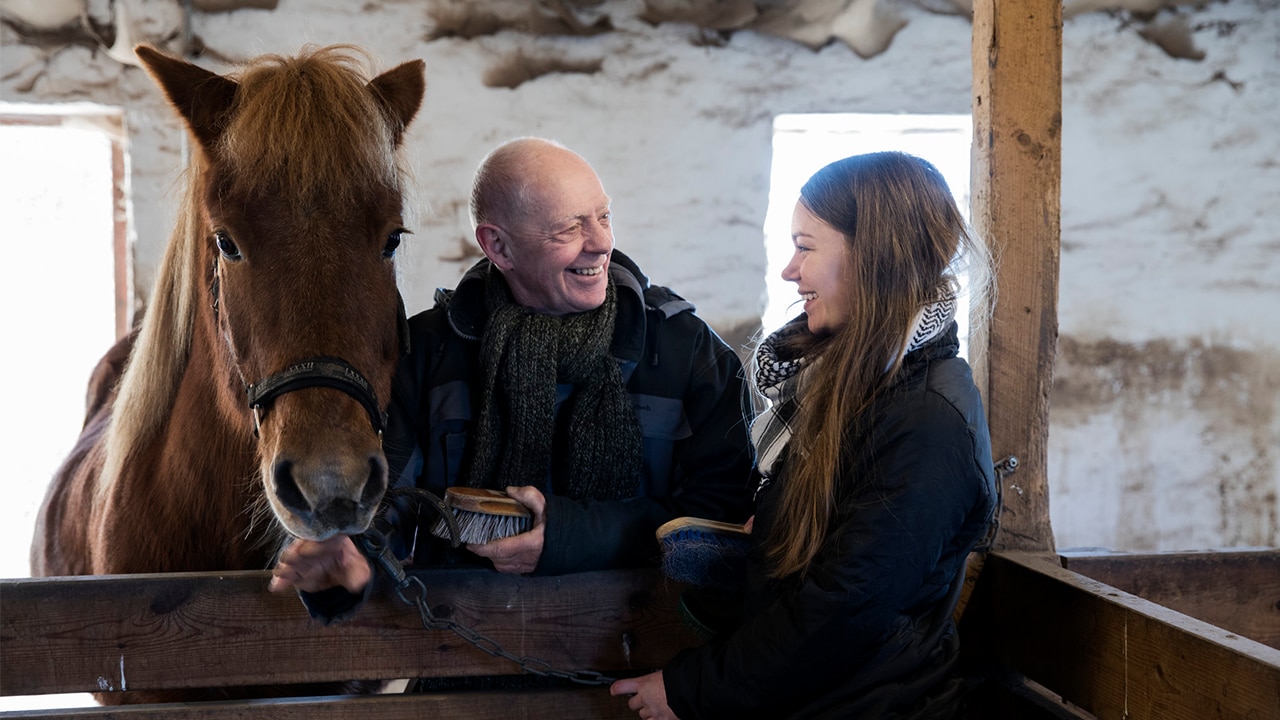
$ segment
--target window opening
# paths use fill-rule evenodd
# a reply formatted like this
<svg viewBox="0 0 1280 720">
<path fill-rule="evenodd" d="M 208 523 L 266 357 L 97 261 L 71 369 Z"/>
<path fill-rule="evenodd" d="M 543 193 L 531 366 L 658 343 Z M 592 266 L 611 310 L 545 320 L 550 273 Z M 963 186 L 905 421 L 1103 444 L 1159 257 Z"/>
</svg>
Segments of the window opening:
<svg viewBox="0 0 1280 720">
<path fill-rule="evenodd" d="M 123 120 L 119 110 L 88 104 L 49 106 L 0 103 L 0 238 L 4 238 L 5 260 L 0 265 L 0 322 L 9 352 L 0 353 L 0 373 L 17 380 L 6 390 L 6 402 L 16 412 L 2 434 L 9 501 L 0 505 L 0 521 L 6 550 L 0 554 L 0 577 L 29 577 L 28 552 L 38 511 L 50 478 L 75 443 L 83 421 L 86 384 L 95 363 L 126 327 L 128 302 L 125 242 Z M 0 710 L 69 706 L 77 698 L 92 705 L 91 695 L 78 694 L 4 698 Z"/>
</svg>

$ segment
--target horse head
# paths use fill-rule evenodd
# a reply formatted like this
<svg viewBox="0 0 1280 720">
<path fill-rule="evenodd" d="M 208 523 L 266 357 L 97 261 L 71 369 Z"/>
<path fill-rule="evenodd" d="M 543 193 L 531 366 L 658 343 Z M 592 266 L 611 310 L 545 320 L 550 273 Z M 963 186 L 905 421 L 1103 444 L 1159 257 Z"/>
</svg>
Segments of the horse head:
<svg viewBox="0 0 1280 720">
<path fill-rule="evenodd" d="M 350 48 L 325 48 L 289 58 L 268 55 L 234 75 L 222 76 L 140 45 L 137 55 L 185 122 L 194 141 L 188 168 L 189 191 L 180 222 L 190 237 L 203 298 L 192 332 L 207 335 L 216 350 L 211 371 L 217 388 L 215 406 L 205 410 L 232 418 L 240 438 L 256 436 L 257 462 L 265 496 L 274 515 L 291 535 L 314 540 L 364 531 L 388 486 L 387 465 L 381 447 L 382 423 L 395 369 L 407 337 L 393 261 L 404 233 L 402 171 L 397 157 L 404 131 L 417 112 L 425 90 L 423 62 L 408 62 L 366 81 Z"/>
</svg>

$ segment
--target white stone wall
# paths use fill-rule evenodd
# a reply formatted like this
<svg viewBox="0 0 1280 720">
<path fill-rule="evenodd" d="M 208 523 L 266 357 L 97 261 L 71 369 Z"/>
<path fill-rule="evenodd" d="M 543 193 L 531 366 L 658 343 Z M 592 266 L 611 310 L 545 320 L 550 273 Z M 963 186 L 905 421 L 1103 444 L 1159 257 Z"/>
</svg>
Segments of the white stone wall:
<svg viewBox="0 0 1280 720">
<path fill-rule="evenodd" d="M 1090 545 L 1133 550 L 1280 544 L 1280 401 L 1274 389 L 1280 376 L 1280 230 L 1280 17 L 1275 0 L 1237 0 L 1179 9 L 1204 60 L 1175 59 L 1140 37 L 1125 15 L 1094 12 L 1073 17 L 1064 25 L 1064 119 L 1060 334 L 1050 440 L 1051 510 L 1059 547 Z M 437 27 L 429 11 L 457 3 L 368 0 L 357 7 L 341 0 L 281 0 L 275 9 L 193 15 L 190 29 L 209 49 L 199 62 L 222 72 L 224 59 L 294 51 L 306 43 L 352 43 L 368 49 L 382 68 L 416 57 L 427 61 L 428 97 L 407 138 L 417 185 L 401 283 L 411 312 L 428 306 L 435 286 L 452 284 L 477 255 L 466 218 L 466 195 L 472 171 L 484 153 L 509 136 L 536 135 L 558 138 L 593 162 L 613 197 L 619 247 L 633 255 L 654 279 L 686 295 L 731 342 L 742 342 L 757 327 L 763 306 L 765 259 L 761 228 L 767 206 L 773 116 L 794 112 L 965 113 L 970 105 L 970 25 L 966 17 L 898 7 L 906 24 L 885 51 L 865 60 L 838 41 L 817 51 L 778 37 L 742 30 L 724 38 L 681 23 L 648 24 L 639 0 L 608 0 L 583 15 L 588 21 L 607 16 L 614 30 L 590 36 L 553 36 L 508 29 L 489 35 L 428 39 Z M 0 52 L 0 100 L 11 102 L 91 101 L 125 107 L 130 136 L 133 255 L 138 293 L 147 294 L 171 223 L 184 139 L 181 128 L 143 72 L 84 46 L 39 47 L 5 27 Z M 487 86 L 484 80 L 519 57 L 566 59 L 599 70 L 545 74 L 513 88 Z"/>
<path fill-rule="evenodd" d="M 1280 544 L 1280 392 L 1280 122 L 1280 3 L 1232 1 L 1188 14 L 1203 61 L 1173 60 L 1104 13 L 1075 17 L 1065 27 L 1060 343 L 1051 413 L 1050 448 L 1051 513 L 1059 546 L 1085 545 L 1135 549 L 1177 549 Z"/>
</svg>

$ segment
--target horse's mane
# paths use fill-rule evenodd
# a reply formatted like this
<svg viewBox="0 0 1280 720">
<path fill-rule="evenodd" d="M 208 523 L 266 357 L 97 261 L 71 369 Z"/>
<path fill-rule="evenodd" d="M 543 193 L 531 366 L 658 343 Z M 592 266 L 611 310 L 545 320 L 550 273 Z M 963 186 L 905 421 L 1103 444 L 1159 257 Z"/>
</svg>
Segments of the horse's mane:
<svg viewBox="0 0 1280 720">
<path fill-rule="evenodd" d="M 201 276 L 197 244 L 203 236 L 196 185 L 189 177 L 176 224 L 158 272 L 148 308 L 143 317 L 138 336 L 121 380 L 106 435 L 104 467 L 98 488 L 100 500 L 118 476 L 129 455 L 166 423 L 189 357 Z M 189 167 L 188 174 L 196 178 L 199 172 Z"/>
<path fill-rule="evenodd" d="M 226 173 L 249 192 L 264 191 L 332 202 L 348 201 L 376 184 L 398 191 L 404 171 L 397 158 L 394 134 L 385 110 L 366 88 L 368 59 L 360 49 L 348 45 L 305 49 L 298 57 L 263 56 L 240 69 L 234 107 L 215 153 Z M 167 424 L 191 351 L 198 307 L 211 301 L 199 250 L 210 232 L 202 210 L 201 181 L 209 164 L 204 151 L 192 150 L 186 171 L 186 187 L 178 214 L 134 348 L 120 384 L 106 438 L 103 475 L 98 486 L 100 500 L 118 477 L 130 455 L 143 447 Z"/>
</svg>

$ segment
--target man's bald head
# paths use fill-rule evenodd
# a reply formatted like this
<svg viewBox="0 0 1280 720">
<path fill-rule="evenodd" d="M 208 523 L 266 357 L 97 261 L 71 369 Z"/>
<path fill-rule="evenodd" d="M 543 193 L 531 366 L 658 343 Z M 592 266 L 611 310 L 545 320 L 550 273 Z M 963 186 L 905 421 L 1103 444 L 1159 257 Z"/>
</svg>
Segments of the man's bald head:
<svg viewBox="0 0 1280 720">
<path fill-rule="evenodd" d="M 508 141 L 492 151 L 482 160 L 474 178 L 470 201 L 470 216 L 473 228 L 483 223 L 509 224 L 527 217 L 537 201 L 536 190 L 541 183 L 542 174 L 564 162 L 577 162 L 588 165 L 580 156 L 554 140 L 532 137 L 523 137 Z"/>
</svg>

